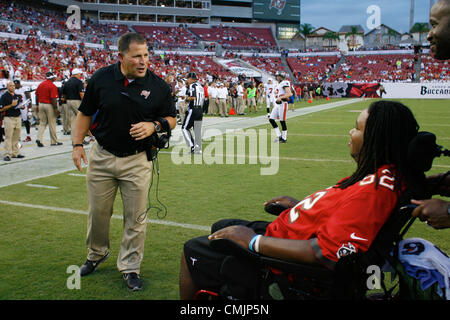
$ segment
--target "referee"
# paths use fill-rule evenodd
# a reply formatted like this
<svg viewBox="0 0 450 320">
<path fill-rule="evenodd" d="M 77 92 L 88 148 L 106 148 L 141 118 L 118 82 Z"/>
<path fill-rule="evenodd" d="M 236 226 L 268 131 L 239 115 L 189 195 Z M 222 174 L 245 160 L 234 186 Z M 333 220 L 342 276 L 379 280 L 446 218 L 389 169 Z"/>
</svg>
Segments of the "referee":
<svg viewBox="0 0 450 320">
<path fill-rule="evenodd" d="M 182 131 L 186 142 L 192 153 L 198 154 L 202 154 L 202 142 L 201 133 L 202 129 L 203 107 L 205 97 L 204 94 L 204 88 L 197 80 L 197 75 L 193 72 L 188 73 L 186 83 L 188 87 L 187 94 L 186 103 L 188 103 L 188 110 L 186 111 L 186 115 L 182 125 Z M 193 138 L 191 130 L 193 128 L 194 136 Z"/>
<path fill-rule="evenodd" d="M 87 162 L 82 142 L 89 128 L 96 139 L 90 150 L 86 181 L 89 207 L 86 245 L 88 249 L 87 261 L 80 267 L 80 275 L 85 276 L 95 271 L 99 264 L 110 256 L 109 230 L 115 197 L 119 188 L 123 204 L 124 227 L 120 250 L 117 259 L 117 268 L 122 274 L 127 287 L 133 291 L 142 289 L 142 281 L 140 275 L 140 267 L 143 259 L 146 230 L 147 200 L 151 175 L 152 164 L 146 154 L 151 148 L 149 137 L 155 133 L 165 131 L 176 126 L 176 112 L 170 86 L 148 69 L 149 55 L 146 39 L 137 33 L 126 33 L 118 39 L 118 63 L 97 70 L 89 81 L 74 125 L 73 158 L 75 166 L 81 171 L 81 161 Z"/>
</svg>

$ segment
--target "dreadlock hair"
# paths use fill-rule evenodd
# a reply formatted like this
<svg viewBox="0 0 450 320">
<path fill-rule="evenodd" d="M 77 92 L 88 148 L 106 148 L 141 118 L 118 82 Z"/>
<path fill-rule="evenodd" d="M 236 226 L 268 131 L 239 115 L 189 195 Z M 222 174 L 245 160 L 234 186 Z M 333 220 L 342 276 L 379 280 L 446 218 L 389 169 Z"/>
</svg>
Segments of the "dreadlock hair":
<svg viewBox="0 0 450 320">
<path fill-rule="evenodd" d="M 363 142 L 357 162 L 357 169 L 350 177 L 340 182 L 337 187 L 344 189 L 361 180 L 369 174 L 377 174 L 377 169 L 384 165 L 391 165 L 393 173 L 395 177 L 395 191 L 401 190 L 402 183 L 409 179 L 411 172 L 408 167 L 407 158 L 409 142 L 418 134 L 419 126 L 414 116 L 408 107 L 399 102 L 382 100 L 371 103 L 368 109 L 369 113 L 365 127 Z M 378 185 L 378 177 L 375 178 L 376 186 Z"/>
</svg>

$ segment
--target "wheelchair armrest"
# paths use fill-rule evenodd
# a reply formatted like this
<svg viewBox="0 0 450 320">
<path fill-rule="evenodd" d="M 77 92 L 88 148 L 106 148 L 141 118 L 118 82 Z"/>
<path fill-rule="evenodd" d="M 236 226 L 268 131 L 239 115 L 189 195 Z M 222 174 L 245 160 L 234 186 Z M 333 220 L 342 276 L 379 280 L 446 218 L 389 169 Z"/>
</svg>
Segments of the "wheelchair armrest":
<svg viewBox="0 0 450 320">
<path fill-rule="evenodd" d="M 320 277 L 325 280 L 333 278 L 334 272 L 321 265 L 303 264 L 292 261 L 288 261 L 261 255 L 241 246 L 235 242 L 229 239 L 215 239 L 210 241 L 210 246 L 214 249 L 226 254 L 228 254 L 240 258 L 250 260 L 258 264 L 273 268 L 287 273 L 296 274 L 300 274 L 303 276 L 316 277 L 316 278 Z"/>
<path fill-rule="evenodd" d="M 282 271 L 286 273 L 302 275 L 302 276 L 309 277 L 320 278 L 324 280 L 328 280 L 334 278 L 334 272 L 321 265 L 306 264 L 269 257 L 265 256 L 260 256 L 261 263 L 272 268 Z"/>
<path fill-rule="evenodd" d="M 215 239 L 210 241 L 210 246 L 214 249 L 225 254 L 235 256 L 240 258 L 249 259 L 259 263 L 260 255 L 245 248 L 240 245 L 234 241 L 229 239 Z"/>
</svg>

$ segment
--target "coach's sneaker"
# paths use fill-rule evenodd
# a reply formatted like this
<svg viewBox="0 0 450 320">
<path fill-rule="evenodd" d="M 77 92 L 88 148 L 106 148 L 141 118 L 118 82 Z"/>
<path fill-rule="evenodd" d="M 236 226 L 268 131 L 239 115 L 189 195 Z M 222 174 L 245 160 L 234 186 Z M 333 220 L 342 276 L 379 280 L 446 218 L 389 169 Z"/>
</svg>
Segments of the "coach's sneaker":
<svg viewBox="0 0 450 320">
<path fill-rule="evenodd" d="M 39 141 L 41 140 L 36 140 L 36 143 L 38 147 L 44 147 L 44 145 Z"/>
<path fill-rule="evenodd" d="M 80 267 L 80 276 L 85 276 L 95 271 L 98 266 L 107 259 L 110 255 L 110 251 L 108 251 L 105 256 L 104 256 L 100 259 L 96 261 L 92 261 L 87 259 L 85 263 Z"/>
<path fill-rule="evenodd" d="M 127 287 L 132 291 L 137 291 L 142 289 L 142 281 L 140 277 L 137 273 L 131 272 L 133 273 L 123 273 L 123 278 L 126 282 Z"/>
</svg>

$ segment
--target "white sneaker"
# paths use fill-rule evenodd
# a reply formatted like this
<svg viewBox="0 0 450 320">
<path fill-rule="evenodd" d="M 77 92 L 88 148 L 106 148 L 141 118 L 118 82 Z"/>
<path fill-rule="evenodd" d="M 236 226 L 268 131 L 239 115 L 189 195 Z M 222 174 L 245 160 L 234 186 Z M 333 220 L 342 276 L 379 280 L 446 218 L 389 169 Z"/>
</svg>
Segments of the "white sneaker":
<svg viewBox="0 0 450 320">
<path fill-rule="evenodd" d="M 202 154 L 202 150 L 200 146 L 199 145 L 195 145 L 194 148 L 194 154 Z"/>
</svg>

